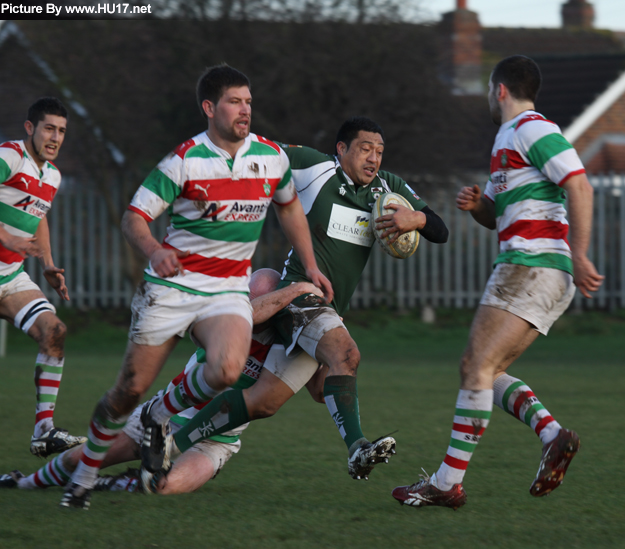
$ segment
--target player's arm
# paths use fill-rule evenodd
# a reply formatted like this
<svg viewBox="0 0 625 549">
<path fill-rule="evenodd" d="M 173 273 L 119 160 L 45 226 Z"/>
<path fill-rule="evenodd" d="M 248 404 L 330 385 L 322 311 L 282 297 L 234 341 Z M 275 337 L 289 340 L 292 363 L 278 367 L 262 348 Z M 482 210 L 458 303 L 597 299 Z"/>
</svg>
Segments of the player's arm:
<svg viewBox="0 0 625 549">
<path fill-rule="evenodd" d="M 494 230 L 496 227 L 495 203 L 485 196 L 482 196 L 480 188 L 477 184 L 472 187 L 463 187 L 459 192 L 456 199 L 456 205 L 458 209 L 465 211 L 469 211 L 474 219 L 480 224 L 489 229 Z"/>
<path fill-rule="evenodd" d="M 375 220 L 377 230 L 385 229 L 380 237 L 384 238 L 394 233 L 388 243 L 393 243 L 403 234 L 415 230 L 419 231 L 421 235 L 429 241 L 435 243 L 443 243 L 447 242 L 449 232 L 444 222 L 416 193 L 405 181 L 385 171 L 383 175 L 394 190 L 409 201 L 414 210 L 397 204 L 389 204 L 389 209 L 394 209 L 394 213 L 381 216 Z"/>
<path fill-rule="evenodd" d="M 39 260 L 43 270 L 44 276 L 50 285 L 64 301 L 70 300 L 64 276 L 63 277 L 64 270 L 55 266 L 52 256 L 51 251 L 48 222 L 45 216 L 39 223 L 35 236 L 37 243 L 41 253 Z"/>
<path fill-rule="evenodd" d="M 332 301 L 333 297 L 333 291 L 331 283 L 319 269 L 317 265 L 312 246 L 312 241 L 308 224 L 301 203 L 298 198 L 296 198 L 288 204 L 282 205 L 275 203 L 277 216 L 284 232 L 301 261 L 306 271 L 307 278 L 316 286 L 323 290 L 325 298 L 328 303 Z"/>
<path fill-rule="evenodd" d="M 303 294 L 313 294 L 323 299 L 323 292 L 312 283 L 304 282 L 298 282 L 287 286 L 256 298 L 251 301 L 253 309 L 253 323 L 256 325 L 267 321 L 279 311 L 286 307 L 293 299 Z"/>
<path fill-rule="evenodd" d="M 36 236 L 27 238 L 14 235 L 5 230 L 0 222 L 0 244 L 9 250 L 19 254 L 23 259 L 27 256 L 40 257 L 41 252 L 36 242 Z"/>
<path fill-rule="evenodd" d="M 570 177 L 562 186 L 566 191 L 569 199 L 569 224 L 570 228 L 569 243 L 572 254 L 574 273 L 574 282 L 584 296 L 590 298 L 590 293 L 598 290 L 604 278 L 597 271 L 594 265 L 587 257 L 587 252 L 589 245 L 592 226 L 593 198 L 593 189 L 585 174 L 578 174 Z"/>
<path fill-rule="evenodd" d="M 151 266 L 158 275 L 164 277 L 169 277 L 184 273 L 184 269 L 178 258 L 189 256 L 189 252 L 163 248 L 159 242 L 153 237 L 146 219 L 142 215 L 131 210 L 127 210 L 124 214 L 121 225 L 123 235 L 134 250 L 143 255 L 150 260 Z"/>
</svg>

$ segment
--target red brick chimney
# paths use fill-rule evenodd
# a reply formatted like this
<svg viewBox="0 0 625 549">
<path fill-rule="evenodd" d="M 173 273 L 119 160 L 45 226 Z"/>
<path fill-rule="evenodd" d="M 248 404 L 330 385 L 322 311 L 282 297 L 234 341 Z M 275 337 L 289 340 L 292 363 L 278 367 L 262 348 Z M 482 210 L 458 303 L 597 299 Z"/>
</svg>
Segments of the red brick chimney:
<svg viewBox="0 0 625 549">
<path fill-rule="evenodd" d="M 593 5 L 584 0 L 568 0 L 568 2 L 562 5 L 561 11 L 562 15 L 562 24 L 564 28 L 578 28 L 588 29 L 593 28 L 595 14 Z"/>
<path fill-rule="evenodd" d="M 484 93 L 484 89 L 481 78 L 481 65 L 482 45 L 481 26 L 477 14 L 467 9 L 467 0 L 456 0 L 456 10 L 444 14 L 438 28 L 440 40 L 439 75 L 442 81 L 447 84 L 455 95 L 480 95 Z"/>
</svg>

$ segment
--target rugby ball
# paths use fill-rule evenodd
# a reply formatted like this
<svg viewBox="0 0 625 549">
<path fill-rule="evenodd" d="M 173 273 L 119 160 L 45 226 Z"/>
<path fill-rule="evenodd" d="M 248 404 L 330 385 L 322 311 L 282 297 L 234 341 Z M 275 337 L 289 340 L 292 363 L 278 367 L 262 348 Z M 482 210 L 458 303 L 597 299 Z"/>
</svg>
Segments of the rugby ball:
<svg viewBox="0 0 625 549">
<path fill-rule="evenodd" d="M 372 221 L 374 225 L 373 231 L 376 239 L 384 251 L 395 258 L 402 259 L 410 257 L 416 250 L 418 246 L 420 238 L 419 232 L 415 230 L 405 233 L 394 242 L 389 245 L 389 241 L 393 234 L 383 238 L 380 236 L 385 229 L 379 230 L 375 229 L 375 219 L 381 216 L 394 213 L 394 209 L 388 207 L 389 204 L 398 204 L 409 208 L 414 211 L 414 209 L 407 199 L 397 193 L 384 193 L 379 196 L 375 203 L 372 213 Z"/>
</svg>

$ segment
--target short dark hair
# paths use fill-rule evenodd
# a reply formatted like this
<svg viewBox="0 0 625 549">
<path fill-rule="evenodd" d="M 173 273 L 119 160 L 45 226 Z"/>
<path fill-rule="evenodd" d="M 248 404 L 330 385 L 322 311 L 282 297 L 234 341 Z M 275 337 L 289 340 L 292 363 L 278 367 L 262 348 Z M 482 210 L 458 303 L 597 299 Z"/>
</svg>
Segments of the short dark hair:
<svg viewBox="0 0 625 549">
<path fill-rule="evenodd" d="M 337 145 L 340 142 L 346 143 L 348 150 L 352 141 L 357 137 L 359 132 L 362 131 L 381 134 L 383 141 L 384 139 L 384 133 L 381 127 L 374 121 L 364 116 L 356 116 L 350 118 L 344 122 L 337 133 L 335 145 L 335 152 L 338 153 Z"/>
<path fill-rule="evenodd" d="M 232 87 L 240 87 L 247 86 L 251 91 L 251 86 L 249 78 L 243 73 L 224 63 L 223 64 L 207 68 L 203 73 L 198 80 L 196 88 L 196 94 L 198 105 L 203 116 L 207 118 L 202 107 L 202 103 L 207 99 L 216 105 L 225 91 Z"/>
<path fill-rule="evenodd" d="M 498 63 L 493 70 L 491 78 L 493 85 L 503 84 L 507 87 L 514 98 L 520 100 L 528 100 L 535 103 L 540 88 L 542 79 L 540 70 L 537 64 L 533 60 L 528 57 L 520 55 L 516 55 L 505 58 Z"/>
<path fill-rule="evenodd" d="M 41 97 L 28 108 L 27 119 L 36 127 L 38 123 L 44 119 L 46 115 L 54 115 L 63 117 L 68 119 L 68 112 L 67 110 L 60 100 L 54 97 Z"/>
</svg>

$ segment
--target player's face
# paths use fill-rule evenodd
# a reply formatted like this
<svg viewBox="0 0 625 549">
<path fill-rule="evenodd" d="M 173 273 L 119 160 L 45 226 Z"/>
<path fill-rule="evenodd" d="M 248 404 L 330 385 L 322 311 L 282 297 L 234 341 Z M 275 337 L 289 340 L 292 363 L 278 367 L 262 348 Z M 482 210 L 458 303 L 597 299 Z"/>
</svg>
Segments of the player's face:
<svg viewBox="0 0 625 549">
<path fill-rule="evenodd" d="M 27 148 L 33 157 L 36 163 L 41 167 L 47 161 L 52 161 L 56 159 L 65 136 L 67 123 L 67 119 L 61 116 L 46 114 L 43 120 L 39 121 L 35 127 L 28 119 L 25 123 L 25 128 L 28 135 L 26 142 Z"/>
<path fill-rule="evenodd" d="M 500 126 L 502 122 L 502 116 L 501 107 L 497 98 L 497 87 L 493 86 L 492 77 L 489 81 L 489 86 L 488 99 L 491 117 L 493 121 L 496 125 Z"/>
<path fill-rule="evenodd" d="M 384 142 L 381 134 L 363 131 L 360 131 L 347 149 L 346 143 L 339 142 L 337 146 L 337 150 L 340 163 L 343 170 L 352 180 L 355 184 L 365 186 L 372 182 L 376 176 L 380 168 L 384 147 Z"/>
<path fill-rule="evenodd" d="M 227 88 L 215 106 L 211 103 L 211 113 L 207 113 L 209 117 L 209 122 L 222 139 L 232 142 L 237 142 L 246 138 L 250 132 L 251 116 L 252 111 L 251 106 L 252 99 L 250 89 L 247 86 Z"/>
</svg>

